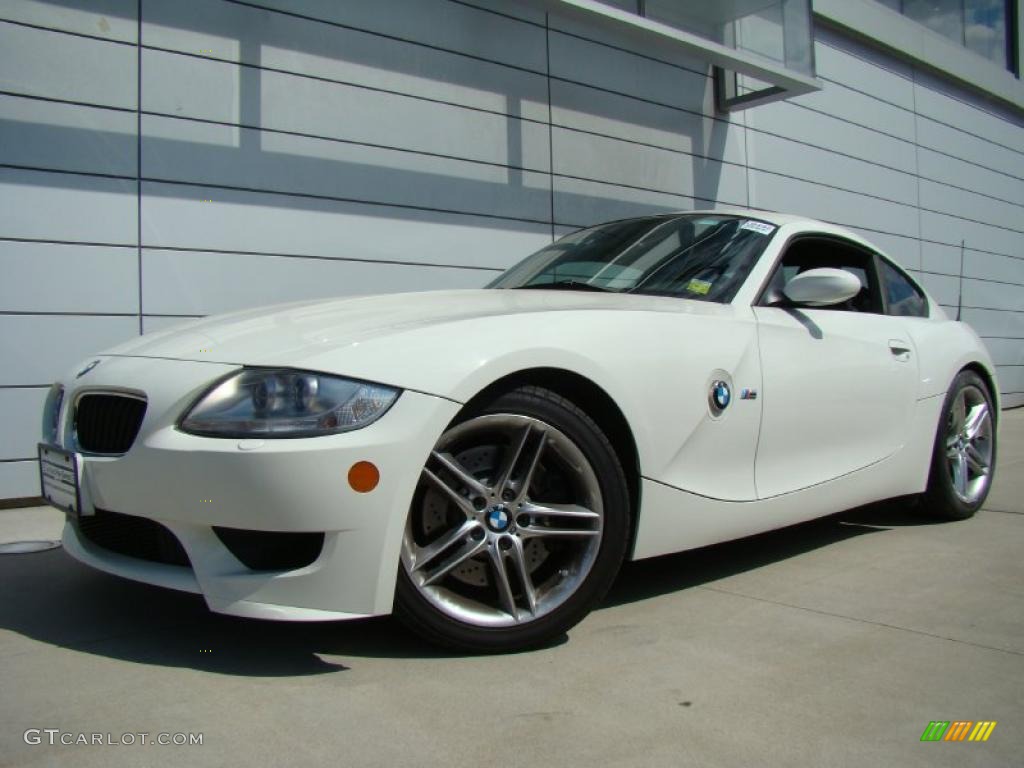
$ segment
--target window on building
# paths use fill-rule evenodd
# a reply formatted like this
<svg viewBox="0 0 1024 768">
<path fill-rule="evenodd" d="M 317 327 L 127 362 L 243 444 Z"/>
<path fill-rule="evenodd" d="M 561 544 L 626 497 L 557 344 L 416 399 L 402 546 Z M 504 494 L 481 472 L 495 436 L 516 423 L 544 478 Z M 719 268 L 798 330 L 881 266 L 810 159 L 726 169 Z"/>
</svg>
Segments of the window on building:
<svg viewBox="0 0 1024 768">
<path fill-rule="evenodd" d="M 1011 17 L 1010 3 L 1014 0 L 876 0 L 882 4 L 920 23 L 1005 68 L 1013 69 Z"/>
</svg>

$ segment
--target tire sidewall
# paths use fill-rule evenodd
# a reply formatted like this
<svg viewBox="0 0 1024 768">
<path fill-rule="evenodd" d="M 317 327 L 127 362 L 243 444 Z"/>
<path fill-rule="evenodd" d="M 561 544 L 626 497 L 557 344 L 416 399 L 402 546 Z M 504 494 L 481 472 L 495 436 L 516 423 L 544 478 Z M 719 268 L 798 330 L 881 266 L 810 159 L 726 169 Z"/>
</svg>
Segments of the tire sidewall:
<svg viewBox="0 0 1024 768">
<path fill-rule="evenodd" d="M 927 512 L 948 519 L 966 519 L 974 515 L 984 503 L 991 489 L 996 465 L 997 443 L 995 434 L 996 420 L 991 393 L 988 386 L 978 374 L 970 370 L 963 370 L 955 378 L 946 394 L 936 432 L 928 485 L 924 500 Z M 966 386 L 973 386 L 981 391 L 987 403 L 993 422 L 992 457 L 988 487 L 978 500 L 972 503 L 965 502 L 955 492 L 947 464 L 946 447 L 947 425 L 952 405 L 959 394 Z"/>
</svg>

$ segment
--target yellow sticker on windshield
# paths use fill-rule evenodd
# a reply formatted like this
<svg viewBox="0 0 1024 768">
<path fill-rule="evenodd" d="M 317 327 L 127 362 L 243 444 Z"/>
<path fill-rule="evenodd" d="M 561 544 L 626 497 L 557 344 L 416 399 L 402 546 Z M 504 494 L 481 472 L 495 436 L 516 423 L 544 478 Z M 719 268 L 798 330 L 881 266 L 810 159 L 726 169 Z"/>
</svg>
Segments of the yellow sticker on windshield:
<svg viewBox="0 0 1024 768">
<path fill-rule="evenodd" d="M 694 278 L 689 281 L 686 288 L 689 292 L 701 295 L 707 295 L 712 286 L 712 282 Z"/>
</svg>

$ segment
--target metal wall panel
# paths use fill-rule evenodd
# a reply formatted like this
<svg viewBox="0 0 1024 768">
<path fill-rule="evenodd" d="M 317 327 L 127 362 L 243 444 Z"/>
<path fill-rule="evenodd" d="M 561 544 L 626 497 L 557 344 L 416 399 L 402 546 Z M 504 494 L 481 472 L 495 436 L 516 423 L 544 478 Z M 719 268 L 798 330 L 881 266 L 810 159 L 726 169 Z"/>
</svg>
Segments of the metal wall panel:
<svg viewBox="0 0 1024 768">
<path fill-rule="evenodd" d="M 39 474 L 38 463 L 35 459 L 23 461 L 0 462 L 0 498 L 30 498 L 39 496 Z"/>
<path fill-rule="evenodd" d="M 137 50 L 135 46 L 65 34 L 4 22 L 4 11 L 0 7 L 0 90 L 11 93 L 131 109 L 136 107 L 136 70 Z"/>
<path fill-rule="evenodd" d="M 86 3 L 69 4 L 49 2 L 45 0 L 5 0 L 0 15 L 3 19 L 59 30 L 132 43 L 137 42 L 137 0 L 90 0 Z"/>
<path fill-rule="evenodd" d="M 0 388 L 0 413 L 4 413 L 4 427 L 0 432 L 0 463 L 12 460 L 31 459 L 36 455 L 36 447 L 40 438 L 41 412 L 48 392 L 48 388 Z"/>
<path fill-rule="evenodd" d="M 0 316 L 0 359 L 5 362 L 0 368 L 0 387 L 32 385 L 47 385 L 68 373 L 70 368 L 88 356 L 137 334 L 138 320 L 135 316 L 99 316 L 19 314 Z"/>
<path fill-rule="evenodd" d="M 556 235 L 563 235 L 577 227 L 587 226 L 619 218 L 707 207 L 708 203 L 683 195 L 675 195 L 602 183 L 566 178 L 555 178 L 554 211 L 555 220 L 561 224 L 556 227 Z"/>
<path fill-rule="evenodd" d="M 181 248 L 317 256 L 329 258 L 412 262 L 428 264 L 503 268 L 550 239 L 550 225 L 388 206 L 226 189 L 212 191 L 208 188 L 148 182 L 144 184 L 142 218 L 144 245 Z"/>
<path fill-rule="evenodd" d="M 0 237 L 12 238 L 116 244 L 133 244 L 137 242 L 137 202 L 135 181 L 86 175 L 54 173 L 0 167 Z"/>
<path fill-rule="evenodd" d="M 147 2 L 144 9 L 143 44 L 200 56 L 441 101 L 543 121 L 547 120 L 547 96 L 543 62 L 528 56 L 521 59 L 520 67 L 540 67 L 535 73 L 463 54 L 292 14 L 270 13 L 257 7 L 206 0 L 184 0 L 175 3 Z M 508 24 L 525 49 L 543 45 L 543 30 L 523 24 Z M 341 4 L 339 11 L 352 11 Z"/>
<path fill-rule="evenodd" d="M 4 312 L 115 313 L 135 313 L 139 312 L 138 292 L 137 253 L 135 248 L 32 242 L 0 241 L 0 306 Z"/>
<path fill-rule="evenodd" d="M 375 3 L 293 0 L 141 2 L 141 48 L 136 0 L 95 0 L 92 4 L 12 0 L 0 6 L 0 325 L 0 422 L 14 425 L 0 446 L 0 498 L 35 494 L 36 466 L 30 455 L 35 410 L 48 382 L 86 355 L 144 330 L 162 330 L 194 316 L 265 302 L 382 291 L 477 285 L 571 228 L 635 214 L 740 204 L 803 213 L 852 227 L 911 270 L 950 312 L 962 298 L 964 318 L 985 338 L 998 365 L 1005 404 L 1024 403 L 1024 132 L 1019 120 L 881 51 L 825 27 L 817 32 L 816 60 L 824 91 L 726 116 L 715 112 L 709 66 L 687 54 L 649 51 L 611 26 L 547 16 L 536 7 L 485 0 L 391 0 Z"/>
<path fill-rule="evenodd" d="M 759 132 L 765 132 L 852 157 L 910 173 L 916 173 L 916 167 L 913 143 L 862 125 L 786 102 L 774 102 L 749 111 L 745 116 L 747 126 L 753 129 L 748 136 L 748 144 L 755 147 Z"/>
<path fill-rule="evenodd" d="M 146 116 L 143 120 L 142 159 L 148 178 L 244 189 L 445 210 L 538 221 L 547 219 L 549 208 L 549 174 L 416 153 L 214 124 Z M 219 197 L 214 190 L 207 196 Z"/>
<path fill-rule="evenodd" d="M 255 306 L 308 299 L 322 299 L 385 292 L 427 290 L 431 288 L 479 288 L 500 274 L 498 270 L 472 269 L 423 265 L 398 264 L 225 253 L 143 250 L 143 263 L 145 276 L 143 304 L 153 314 L 184 314 L 207 315 Z"/>
<path fill-rule="evenodd" d="M 204 58 L 147 50 L 143 57 L 143 109 L 169 115 L 229 123 L 394 148 L 544 171 L 549 167 L 548 127 L 532 121 L 409 96 L 266 70 L 260 70 Z"/>
<path fill-rule="evenodd" d="M 0 164 L 97 174 L 107 174 L 131 177 L 136 175 L 137 117 L 135 113 L 14 96 L 0 95 Z"/>
</svg>

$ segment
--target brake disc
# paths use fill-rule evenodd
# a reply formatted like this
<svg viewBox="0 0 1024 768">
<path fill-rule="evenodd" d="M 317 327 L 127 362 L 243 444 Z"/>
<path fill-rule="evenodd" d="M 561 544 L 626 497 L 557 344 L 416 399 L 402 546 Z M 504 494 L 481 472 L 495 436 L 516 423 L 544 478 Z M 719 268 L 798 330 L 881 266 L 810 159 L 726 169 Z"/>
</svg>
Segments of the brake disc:
<svg viewBox="0 0 1024 768">
<path fill-rule="evenodd" d="M 449 500 L 441 493 L 432 487 L 424 494 L 421 512 L 422 528 L 428 539 L 437 531 L 451 528 L 457 521 L 458 512 L 452 512 Z M 478 446 L 456 454 L 455 459 L 481 481 L 487 483 L 497 470 L 500 453 L 497 446 Z M 452 570 L 451 576 L 462 583 L 477 587 L 487 587 L 491 584 L 490 569 L 484 555 L 469 560 Z M 542 539 L 536 538 L 526 542 L 523 548 L 528 569 L 531 574 L 544 563 L 549 553 Z"/>
</svg>

